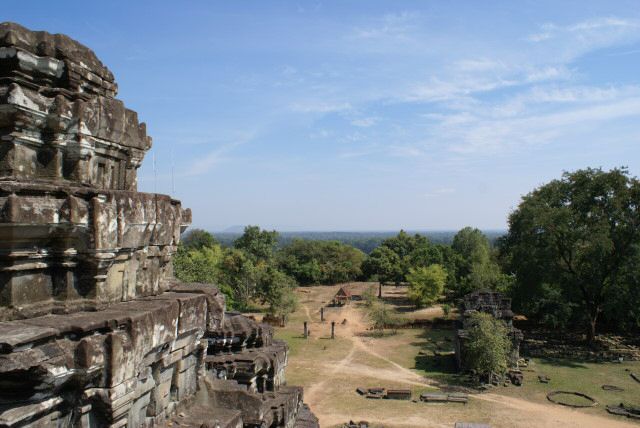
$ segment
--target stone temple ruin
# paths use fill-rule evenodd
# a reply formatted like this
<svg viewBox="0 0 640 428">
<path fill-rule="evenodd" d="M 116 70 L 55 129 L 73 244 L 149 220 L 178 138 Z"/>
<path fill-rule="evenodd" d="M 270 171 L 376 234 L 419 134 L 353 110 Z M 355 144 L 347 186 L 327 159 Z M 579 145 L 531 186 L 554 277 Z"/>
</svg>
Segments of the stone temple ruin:
<svg viewBox="0 0 640 428">
<path fill-rule="evenodd" d="M 303 402 L 302 388 L 286 386 L 284 374 L 288 351 L 285 343 L 273 339 L 272 329 L 235 313 L 225 313 L 224 297 L 213 284 L 181 284 L 172 277 L 172 258 L 181 233 L 190 222 L 191 212 L 169 196 L 137 192 L 136 172 L 152 142 L 143 123 L 115 97 L 117 88 L 113 75 L 88 48 L 64 35 L 33 32 L 13 23 L 2 23 L 0 31 L 0 427 L 145 427 L 158 426 L 265 427 L 318 427 L 317 420 Z"/>
<path fill-rule="evenodd" d="M 513 326 L 513 319 L 514 315 L 511 309 L 511 299 L 498 292 L 489 290 L 481 290 L 470 293 L 464 296 L 461 308 L 461 316 L 458 322 L 458 329 L 455 338 L 455 348 L 456 364 L 459 370 L 465 368 L 464 351 L 464 342 L 468 334 L 466 329 L 470 328 L 470 315 L 477 312 L 482 312 L 490 314 L 495 318 L 502 320 L 506 323 L 509 330 L 509 336 L 512 342 L 512 351 L 510 359 L 511 366 L 516 366 L 519 356 L 519 349 L 523 336 L 521 331 Z"/>
</svg>

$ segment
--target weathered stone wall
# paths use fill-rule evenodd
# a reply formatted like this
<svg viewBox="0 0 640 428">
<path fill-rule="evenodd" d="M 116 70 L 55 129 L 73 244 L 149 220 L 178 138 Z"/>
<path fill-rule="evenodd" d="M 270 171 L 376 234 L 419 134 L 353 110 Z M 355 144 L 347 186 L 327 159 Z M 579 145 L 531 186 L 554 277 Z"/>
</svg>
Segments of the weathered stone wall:
<svg viewBox="0 0 640 428">
<path fill-rule="evenodd" d="M 64 35 L 52 35 L 45 32 L 32 32 L 14 23 L 2 23 L 0 27 L 0 130 L 3 146 L 0 156 L 0 177 L 32 180 L 61 181 L 90 186 L 97 189 L 136 190 L 136 172 L 142 161 L 145 151 L 151 147 L 151 138 L 146 135 L 146 126 L 138 122 L 137 113 L 126 108 L 122 102 L 114 98 L 118 89 L 112 73 L 100 62 L 92 51 Z"/>
<path fill-rule="evenodd" d="M 160 293 L 167 288 L 166 281 L 172 278 L 171 257 L 175 252 L 180 233 L 190 221 L 190 211 L 182 209 L 180 203 L 166 196 L 123 191 L 98 191 L 75 187 L 60 188 L 50 185 L 11 182 L 0 182 L 0 321 L 37 315 L 50 312 L 71 312 L 75 310 L 98 309 L 112 303 Z"/>
<path fill-rule="evenodd" d="M 30 31 L 16 24 L 0 23 L 0 427 L 154 427 L 167 425 L 180 408 L 180 425 L 228 427 L 317 427 L 317 420 L 302 401 L 302 388 L 286 386 L 287 345 L 273 338 L 272 328 L 236 313 L 225 313 L 224 296 L 211 284 L 181 284 L 173 278 L 172 260 L 182 232 L 191 221 L 191 213 L 168 196 L 136 192 L 136 171 L 151 141 L 136 114 L 114 98 L 117 87 L 112 75 L 89 49 L 65 36 Z"/>
<path fill-rule="evenodd" d="M 220 319 L 220 305 L 209 305 L 205 294 L 167 292 L 160 296 L 116 304 L 103 311 L 77 313 L 69 315 L 50 315 L 0 324 L 0 401 L 14 406 L 0 415 L 0 426 L 87 426 L 148 426 L 164 421 L 178 403 L 194 395 L 197 388 L 197 378 L 202 375 L 206 342 L 200 341 L 206 329 L 207 318 Z M 212 286 L 205 286 L 214 299 L 223 300 Z"/>
</svg>

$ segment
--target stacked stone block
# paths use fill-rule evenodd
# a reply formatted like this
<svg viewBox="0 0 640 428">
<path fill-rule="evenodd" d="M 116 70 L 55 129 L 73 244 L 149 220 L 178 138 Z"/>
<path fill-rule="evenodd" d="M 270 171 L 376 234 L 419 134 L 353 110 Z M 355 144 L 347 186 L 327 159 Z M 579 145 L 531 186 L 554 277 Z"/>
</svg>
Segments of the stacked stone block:
<svg viewBox="0 0 640 428">
<path fill-rule="evenodd" d="M 287 345 L 273 339 L 271 328 L 237 314 L 225 314 L 224 296 L 211 284 L 181 284 L 173 278 L 172 260 L 182 232 L 191 221 L 191 213 L 169 196 L 137 192 L 136 172 L 152 142 L 143 123 L 115 97 L 118 88 L 112 74 L 89 49 L 66 36 L 30 31 L 14 23 L 0 24 L 0 427 L 151 427 L 168 425 L 180 408 L 180 416 L 196 426 L 242 427 L 292 427 L 315 419 L 302 402 L 302 389 L 286 386 L 284 375 L 287 359 Z"/>
</svg>

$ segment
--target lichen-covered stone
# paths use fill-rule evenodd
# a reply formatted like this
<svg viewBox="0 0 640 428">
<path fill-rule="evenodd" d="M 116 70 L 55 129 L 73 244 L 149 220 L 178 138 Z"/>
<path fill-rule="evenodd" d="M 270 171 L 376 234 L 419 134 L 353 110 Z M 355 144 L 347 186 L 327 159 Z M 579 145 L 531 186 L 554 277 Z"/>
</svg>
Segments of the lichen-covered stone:
<svg viewBox="0 0 640 428">
<path fill-rule="evenodd" d="M 0 24 L 0 267 L 0 427 L 159 427 L 178 417 L 191 426 L 234 427 L 318 427 L 317 420 L 303 403 L 301 388 L 285 386 L 287 344 L 273 339 L 272 328 L 236 313 L 225 313 L 224 296 L 211 284 L 181 284 L 173 278 L 172 260 L 181 234 L 191 221 L 191 212 L 169 196 L 136 192 L 136 171 L 152 142 L 138 116 L 115 98 L 117 87 L 113 76 L 91 50 L 64 35 L 34 32 L 11 22 Z"/>
</svg>

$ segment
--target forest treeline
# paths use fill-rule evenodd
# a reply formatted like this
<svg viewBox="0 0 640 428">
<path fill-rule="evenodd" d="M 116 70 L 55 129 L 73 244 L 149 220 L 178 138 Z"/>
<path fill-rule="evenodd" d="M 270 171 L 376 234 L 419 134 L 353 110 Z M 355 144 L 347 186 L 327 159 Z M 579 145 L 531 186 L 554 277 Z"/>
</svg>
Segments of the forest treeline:
<svg viewBox="0 0 640 428">
<path fill-rule="evenodd" d="M 256 226 L 247 226 L 243 233 L 224 245 L 208 232 L 195 229 L 185 235 L 175 260 L 175 275 L 183 281 L 216 283 L 226 295 L 231 305 L 244 310 L 255 302 L 264 304 L 273 316 L 285 316 L 296 307 L 294 287 L 364 280 L 408 285 L 410 297 L 418 307 L 439 301 L 451 306 L 464 294 L 480 289 L 498 290 L 512 297 L 514 309 L 534 322 L 554 329 L 583 328 L 590 341 L 600 327 L 630 332 L 640 330 L 640 182 L 623 167 L 610 170 L 586 169 L 568 173 L 528 193 L 509 217 L 509 230 L 502 236 L 488 236 L 477 228 L 465 227 L 445 241 L 435 242 L 423 234 L 401 231 L 383 238 L 368 252 L 339 240 L 292 238 L 283 241 L 279 232 L 263 230 Z"/>
<path fill-rule="evenodd" d="M 368 254 L 385 240 L 396 235 L 398 231 L 299 231 L 297 232 L 279 232 L 277 241 L 278 247 L 283 247 L 289 245 L 292 241 L 300 239 L 306 240 L 337 241 L 354 247 Z M 418 234 L 424 236 L 431 242 L 435 244 L 451 244 L 457 232 L 456 230 L 426 231 L 409 231 L 406 233 L 413 234 Z M 242 235 L 242 232 L 220 232 L 215 233 L 216 239 L 223 247 L 231 247 L 236 239 Z M 492 245 L 499 238 L 506 234 L 506 230 L 482 230 Z"/>
</svg>

